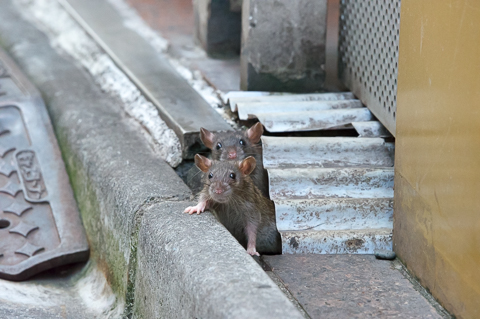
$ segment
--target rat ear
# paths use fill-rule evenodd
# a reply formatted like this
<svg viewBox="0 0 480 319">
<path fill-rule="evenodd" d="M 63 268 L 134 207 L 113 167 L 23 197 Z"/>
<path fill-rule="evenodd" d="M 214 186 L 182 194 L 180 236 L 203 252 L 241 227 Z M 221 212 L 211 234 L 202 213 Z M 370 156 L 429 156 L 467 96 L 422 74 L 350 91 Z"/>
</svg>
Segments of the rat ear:
<svg viewBox="0 0 480 319">
<path fill-rule="evenodd" d="M 212 161 L 209 159 L 201 155 L 197 154 L 195 156 L 195 163 L 198 168 L 202 171 L 207 173 L 212 164 Z"/>
<path fill-rule="evenodd" d="M 254 144 L 259 142 L 262 135 L 264 131 L 263 126 L 260 122 L 257 122 L 256 124 L 249 129 L 247 131 L 247 136 L 252 143 L 254 143 Z"/>
<path fill-rule="evenodd" d="M 245 175 L 249 175 L 255 169 L 256 165 L 256 161 L 254 157 L 250 156 L 246 158 L 241 162 L 240 161 L 239 167 L 240 171 Z"/>
<path fill-rule="evenodd" d="M 200 128 L 200 133 L 201 139 L 204 144 L 207 148 L 212 149 L 213 147 L 213 141 L 215 137 L 215 135 L 206 129 L 204 128 Z"/>
</svg>

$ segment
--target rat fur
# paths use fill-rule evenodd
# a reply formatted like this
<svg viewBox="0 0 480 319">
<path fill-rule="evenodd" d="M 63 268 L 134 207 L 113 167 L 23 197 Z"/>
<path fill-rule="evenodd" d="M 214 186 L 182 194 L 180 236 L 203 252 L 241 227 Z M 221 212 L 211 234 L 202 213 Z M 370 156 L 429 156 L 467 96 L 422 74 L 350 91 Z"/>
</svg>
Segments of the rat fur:
<svg viewBox="0 0 480 319">
<path fill-rule="evenodd" d="M 250 255 L 269 254 L 281 254 L 281 237 L 276 228 L 274 203 L 263 195 L 253 182 L 250 175 L 257 165 L 254 157 L 250 156 L 241 161 L 214 161 L 197 154 L 195 158 L 195 163 L 200 170 L 205 173 L 204 186 L 199 196 L 199 203 L 195 206 L 188 207 L 184 211 L 190 214 L 195 213 L 199 214 L 208 208 L 216 217 L 245 248 Z"/>
<path fill-rule="evenodd" d="M 263 167 L 262 154 L 262 148 L 259 143 L 263 132 L 263 127 L 261 123 L 257 123 L 249 129 L 245 131 L 218 132 L 213 133 L 204 128 L 200 129 L 201 140 L 207 148 L 211 149 L 211 159 L 221 161 L 233 160 L 240 161 L 249 156 L 253 156 L 255 158 L 257 165 L 251 176 L 254 183 L 260 190 L 265 197 L 269 198 L 268 189 L 268 179 L 266 171 Z M 199 192 L 203 186 L 202 182 L 203 178 L 203 174 L 196 167 L 192 167 L 188 173 L 187 178 L 189 185 L 195 193 Z"/>
</svg>

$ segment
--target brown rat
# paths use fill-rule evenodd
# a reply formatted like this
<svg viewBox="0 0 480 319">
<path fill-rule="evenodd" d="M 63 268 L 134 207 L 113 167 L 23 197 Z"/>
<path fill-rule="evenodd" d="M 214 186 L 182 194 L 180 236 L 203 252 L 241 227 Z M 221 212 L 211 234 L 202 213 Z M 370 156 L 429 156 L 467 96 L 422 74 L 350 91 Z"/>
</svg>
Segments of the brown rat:
<svg viewBox="0 0 480 319">
<path fill-rule="evenodd" d="M 255 185 L 260 189 L 264 196 L 269 197 L 268 190 L 268 185 L 267 174 L 263 167 L 262 154 L 262 148 L 259 142 L 264 131 L 262 124 L 258 122 L 249 129 L 245 131 L 219 132 L 213 133 L 204 128 L 200 129 L 201 140 L 207 148 L 211 149 L 212 153 L 211 159 L 222 161 L 231 160 L 236 160 L 240 161 L 249 156 L 253 156 L 255 158 L 257 165 L 251 176 Z"/>
<path fill-rule="evenodd" d="M 247 250 L 250 255 L 259 255 L 259 253 L 276 254 L 281 253 L 281 239 L 276 227 L 274 203 L 263 195 L 253 182 L 249 175 L 253 172 L 256 166 L 256 161 L 254 157 L 250 156 L 240 161 L 215 161 L 197 154 L 195 158 L 195 163 L 200 170 L 205 173 L 204 187 L 200 193 L 198 205 L 185 208 L 186 213 L 191 214 L 195 213 L 199 214 L 207 209 L 211 210 L 216 217 Z"/>
</svg>

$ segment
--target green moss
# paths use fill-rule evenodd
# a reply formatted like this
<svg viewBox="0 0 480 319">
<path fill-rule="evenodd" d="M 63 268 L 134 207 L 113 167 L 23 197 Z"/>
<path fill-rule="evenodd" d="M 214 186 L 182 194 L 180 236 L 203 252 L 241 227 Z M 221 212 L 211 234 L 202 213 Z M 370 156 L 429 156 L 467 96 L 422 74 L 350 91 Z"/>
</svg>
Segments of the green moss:
<svg viewBox="0 0 480 319">
<path fill-rule="evenodd" d="M 87 235 L 90 247 L 90 256 L 105 274 L 110 285 L 115 294 L 123 299 L 127 293 L 128 264 L 125 259 L 125 255 L 113 233 L 104 225 L 98 198 L 93 184 L 80 160 L 69 146 L 68 139 L 68 133 L 63 131 L 56 127 L 56 133 L 58 141 L 74 193 L 81 216 Z M 132 253 L 136 254 L 136 246 Z"/>
</svg>

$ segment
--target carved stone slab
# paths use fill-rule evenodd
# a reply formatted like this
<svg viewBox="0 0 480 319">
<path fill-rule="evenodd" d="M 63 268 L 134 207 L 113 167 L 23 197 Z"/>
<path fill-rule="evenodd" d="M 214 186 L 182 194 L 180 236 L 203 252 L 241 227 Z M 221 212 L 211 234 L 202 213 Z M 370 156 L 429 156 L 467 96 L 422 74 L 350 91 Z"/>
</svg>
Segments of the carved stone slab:
<svg viewBox="0 0 480 319">
<path fill-rule="evenodd" d="M 39 94 L 4 51 L 0 50 L 0 278 L 12 280 L 23 280 L 41 271 L 65 264 L 88 260 L 89 250 L 87 240 L 70 184 L 51 124 L 44 104 Z"/>
</svg>

